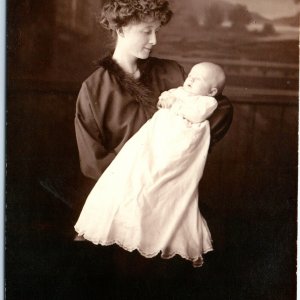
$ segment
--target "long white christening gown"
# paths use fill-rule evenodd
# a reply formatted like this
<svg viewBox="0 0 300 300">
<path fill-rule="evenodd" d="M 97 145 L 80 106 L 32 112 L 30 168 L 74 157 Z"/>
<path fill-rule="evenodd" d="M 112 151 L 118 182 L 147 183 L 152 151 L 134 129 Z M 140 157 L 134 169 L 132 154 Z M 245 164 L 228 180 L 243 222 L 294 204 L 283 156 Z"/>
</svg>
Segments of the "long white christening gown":
<svg viewBox="0 0 300 300">
<path fill-rule="evenodd" d="M 173 89 L 172 93 L 179 94 L 180 98 L 171 107 L 158 110 L 124 146 L 111 164 L 101 176 L 87 198 L 75 227 L 77 234 L 96 244 L 109 245 L 116 243 L 128 251 L 138 250 L 144 257 L 154 257 L 161 251 L 161 258 L 170 258 L 177 254 L 186 259 L 193 261 L 195 266 L 202 266 L 202 254 L 212 250 L 211 236 L 206 222 L 198 209 L 198 184 L 202 176 L 207 156 L 210 140 L 210 128 L 207 119 L 217 106 L 217 101 L 213 97 L 199 96 L 186 97 L 182 89 Z"/>
</svg>

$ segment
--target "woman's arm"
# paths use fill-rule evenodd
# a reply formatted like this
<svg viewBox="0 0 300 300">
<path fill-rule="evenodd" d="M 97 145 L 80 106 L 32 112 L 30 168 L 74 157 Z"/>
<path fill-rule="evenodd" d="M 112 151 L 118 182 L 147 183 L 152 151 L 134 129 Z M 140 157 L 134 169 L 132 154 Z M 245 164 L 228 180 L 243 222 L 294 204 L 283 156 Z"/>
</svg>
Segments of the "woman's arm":
<svg viewBox="0 0 300 300">
<path fill-rule="evenodd" d="M 216 143 L 224 137 L 228 130 L 231 124 L 233 117 L 233 107 L 227 97 L 222 95 L 223 96 L 216 97 L 216 98 L 218 102 L 218 106 L 217 108 L 209 119 L 211 131 L 211 141 L 210 148 Z"/>
<path fill-rule="evenodd" d="M 100 131 L 96 123 L 90 104 L 90 96 L 86 84 L 83 84 L 78 96 L 76 105 L 75 124 L 75 129 L 81 170 L 84 175 L 93 179 L 97 180 L 111 162 L 116 157 L 116 153 L 107 151 L 103 144 L 103 139 Z"/>
</svg>

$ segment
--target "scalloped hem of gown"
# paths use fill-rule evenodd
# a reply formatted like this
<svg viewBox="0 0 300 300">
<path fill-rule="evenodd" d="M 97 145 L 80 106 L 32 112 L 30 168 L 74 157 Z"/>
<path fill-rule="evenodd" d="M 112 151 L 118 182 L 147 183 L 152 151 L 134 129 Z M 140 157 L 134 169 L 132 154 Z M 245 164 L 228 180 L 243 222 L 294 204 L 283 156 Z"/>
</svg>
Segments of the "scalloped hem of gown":
<svg viewBox="0 0 300 300">
<path fill-rule="evenodd" d="M 132 252 L 136 250 L 143 256 L 146 258 L 152 258 L 156 256 L 160 253 L 161 253 L 161 258 L 164 259 L 170 259 L 172 258 L 176 255 L 178 255 L 184 259 L 191 261 L 193 263 L 193 267 L 196 268 L 201 267 L 204 263 L 204 261 L 202 255 L 214 250 L 211 246 L 203 251 L 202 254 L 196 257 L 189 257 L 185 255 L 179 251 L 173 251 L 171 254 L 165 255 L 161 249 L 151 253 L 147 253 L 137 246 L 127 246 L 123 244 L 117 240 L 107 241 L 97 241 L 93 239 L 86 236 L 86 234 L 78 232 L 75 228 L 78 234 L 78 237 L 84 238 L 86 240 L 91 242 L 96 245 L 109 246 L 115 244 L 127 251 Z"/>
</svg>

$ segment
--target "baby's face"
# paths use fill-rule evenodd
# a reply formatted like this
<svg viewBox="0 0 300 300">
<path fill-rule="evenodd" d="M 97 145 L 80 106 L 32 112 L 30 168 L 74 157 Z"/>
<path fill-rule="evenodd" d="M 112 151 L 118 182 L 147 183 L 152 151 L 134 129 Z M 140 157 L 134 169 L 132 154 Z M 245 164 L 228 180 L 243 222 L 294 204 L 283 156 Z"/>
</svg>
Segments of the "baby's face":
<svg viewBox="0 0 300 300">
<path fill-rule="evenodd" d="M 208 75 L 206 69 L 200 66 L 196 66 L 194 67 L 193 67 L 185 81 L 183 85 L 184 90 L 189 93 L 193 95 L 199 95 L 206 96 L 210 94 L 211 88 L 210 80 Z"/>
</svg>

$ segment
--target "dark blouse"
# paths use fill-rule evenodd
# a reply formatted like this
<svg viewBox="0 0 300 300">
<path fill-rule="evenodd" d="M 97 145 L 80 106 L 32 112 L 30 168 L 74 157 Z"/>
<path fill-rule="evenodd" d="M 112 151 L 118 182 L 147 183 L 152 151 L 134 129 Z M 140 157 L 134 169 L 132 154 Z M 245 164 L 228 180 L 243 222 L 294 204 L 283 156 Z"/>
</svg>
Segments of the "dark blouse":
<svg viewBox="0 0 300 300">
<path fill-rule="evenodd" d="M 84 175 L 94 179 L 98 179 L 130 137 L 150 118 L 156 110 L 156 105 L 159 96 L 162 92 L 182 85 L 185 78 L 184 69 L 174 61 L 150 57 L 148 59 L 139 61 L 139 68 L 141 72 L 141 76 L 139 80 L 134 79 L 130 74 L 125 73 L 110 56 L 99 62 L 99 68 L 89 77 L 83 83 L 77 99 L 75 121 L 75 126 L 81 169 Z M 211 134 L 211 144 L 215 143 L 225 135 L 232 121 L 232 106 L 226 97 L 221 96 L 218 100 L 218 108 L 210 118 Z"/>
</svg>

